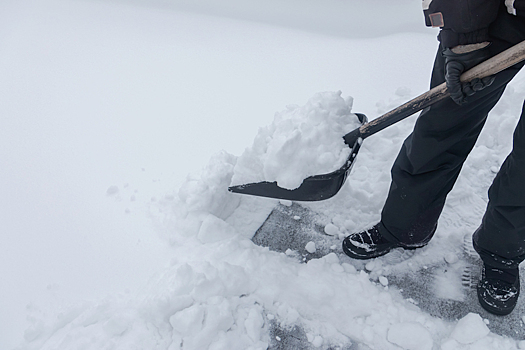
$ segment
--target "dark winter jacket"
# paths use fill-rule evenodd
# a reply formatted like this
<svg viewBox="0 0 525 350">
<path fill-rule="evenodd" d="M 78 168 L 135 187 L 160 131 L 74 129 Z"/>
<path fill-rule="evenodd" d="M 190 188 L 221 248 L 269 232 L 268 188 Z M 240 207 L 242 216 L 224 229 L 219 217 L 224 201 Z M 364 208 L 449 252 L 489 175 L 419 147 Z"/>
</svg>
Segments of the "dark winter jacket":
<svg viewBox="0 0 525 350">
<path fill-rule="evenodd" d="M 504 3 L 508 12 L 517 16 L 521 16 L 525 19 L 525 0 L 423 0 L 423 8 L 425 16 L 426 26 L 441 27 L 439 39 L 444 47 L 453 47 L 459 45 L 478 43 L 489 41 L 488 32 L 489 25 L 495 20 L 499 10 L 501 9 L 500 5 Z"/>
</svg>

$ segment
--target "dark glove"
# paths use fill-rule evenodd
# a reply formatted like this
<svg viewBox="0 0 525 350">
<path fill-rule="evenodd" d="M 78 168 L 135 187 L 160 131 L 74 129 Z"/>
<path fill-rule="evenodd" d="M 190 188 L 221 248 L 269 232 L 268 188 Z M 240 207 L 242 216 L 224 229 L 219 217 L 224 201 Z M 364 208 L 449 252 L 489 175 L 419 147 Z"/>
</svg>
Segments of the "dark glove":
<svg viewBox="0 0 525 350">
<path fill-rule="evenodd" d="M 465 53 L 457 54 L 448 48 L 443 51 L 443 55 L 445 58 L 445 76 L 447 89 L 452 99 L 459 105 L 464 104 L 468 102 L 467 97 L 471 96 L 476 92 L 482 90 L 490 85 L 494 82 L 495 76 L 491 76 L 480 79 L 478 78 L 466 83 L 461 83 L 460 78 L 461 74 L 466 71 L 489 58 L 491 57 L 487 47 L 481 49 Z"/>
</svg>

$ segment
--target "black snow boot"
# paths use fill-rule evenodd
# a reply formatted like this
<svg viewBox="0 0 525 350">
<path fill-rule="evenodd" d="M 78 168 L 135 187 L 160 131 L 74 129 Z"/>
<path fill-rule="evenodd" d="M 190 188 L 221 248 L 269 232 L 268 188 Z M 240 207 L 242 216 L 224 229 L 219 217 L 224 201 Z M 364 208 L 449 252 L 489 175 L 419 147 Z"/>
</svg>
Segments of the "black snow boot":
<svg viewBox="0 0 525 350">
<path fill-rule="evenodd" d="M 489 312 L 498 315 L 506 315 L 512 312 L 517 303 L 520 291 L 519 272 L 519 268 L 507 269 L 501 269 L 492 267 L 488 265 L 484 264 L 482 273 L 482 277 L 477 287 L 477 291 L 478 299 L 482 307 Z"/>
<path fill-rule="evenodd" d="M 379 257 L 386 254 L 395 248 L 414 249 L 423 247 L 429 242 L 435 232 L 436 228 L 432 232 L 424 241 L 414 244 L 404 244 L 395 242 L 391 242 L 387 240 L 381 235 L 379 227 L 383 224 L 379 223 L 371 228 L 358 233 L 355 233 L 348 236 L 343 240 L 342 247 L 345 254 L 354 259 L 369 259 Z"/>
<path fill-rule="evenodd" d="M 398 246 L 398 244 L 387 241 L 380 233 L 378 229 L 379 223 L 371 228 L 361 232 L 352 234 L 348 236 L 343 240 L 342 247 L 345 254 L 355 259 L 369 259 L 378 257 L 387 254 L 389 251 Z"/>
</svg>

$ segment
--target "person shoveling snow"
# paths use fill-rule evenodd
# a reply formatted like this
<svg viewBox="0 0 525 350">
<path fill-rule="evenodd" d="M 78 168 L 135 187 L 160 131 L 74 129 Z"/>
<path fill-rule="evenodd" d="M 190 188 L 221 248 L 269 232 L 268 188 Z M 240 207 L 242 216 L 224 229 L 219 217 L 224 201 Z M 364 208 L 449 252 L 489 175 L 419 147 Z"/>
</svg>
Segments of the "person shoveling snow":
<svg viewBox="0 0 525 350">
<path fill-rule="evenodd" d="M 500 54 L 511 48 L 525 39 L 525 22 L 516 10 L 520 4 L 504 2 L 476 0 L 469 6 L 437 0 L 423 2 L 426 25 L 441 28 L 439 38 L 440 44 L 433 68 L 429 97 L 432 103 L 424 104 L 426 93 L 391 112 L 395 115 L 397 110 L 404 110 L 399 120 L 417 111 L 412 104 L 424 109 L 418 119 L 413 132 L 406 140 L 392 168 L 392 181 L 380 222 L 371 228 L 348 236 L 343 242 L 343 251 L 354 259 L 370 259 L 384 255 L 396 248 L 414 249 L 424 247 L 432 239 L 447 196 L 454 186 L 464 162 L 473 148 L 491 109 L 496 105 L 507 85 L 523 66 L 522 58 L 509 64 L 505 70 L 495 70 L 490 73 L 466 78 L 462 73 L 471 74 L 480 63 L 483 71 L 493 62 L 499 63 Z M 519 293 L 519 265 L 525 257 L 525 204 L 521 198 L 525 198 L 525 186 L 522 180 L 525 176 L 525 127 L 520 119 L 514 135 L 514 149 L 502 166 L 489 191 L 489 203 L 481 224 L 473 236 L 473 245 L 485 265 L 477 289 L 479 302 L 489 312 L 501 315 L 510 314 L 516 305 Z M 392 117 L 387 114 L 345 135 L 343 140 L 353 149 L 346 164 L 338 173 L 310 177 L 301 181 L 308 173 L 303 170 L 316 159 L 323 161 L 333 159 L 313 148 L 293 147 L 288 150 L 288 145 L 299 145 L 296 141 L 301 135 L 302 126 L 284 141 L 279 140 L 276 155 L 264 148 L 262 158 L 265 165 L 257 167 L 256 171 L 265 174 L 265 183 L 243 185 L 229 189 L 234 192 L 286 199 L 303 200 L 319 200 L 331 197 L 340 189 L 348 174 L 362 139 L 390 125 L 384 122 Z M 297 170 L 298 179 L 277 175 L 288 165 Z M 320 181 L 328 179 L 331 186 L 319 185 Z M 308 195 L 309 190 L 324 192 L 319 195 Z M 497 61 L 484 62 L 497 55 Z M 303 159 L 299 151 L 311 157 Z M 296 189 L 290 192 L 285 188 Z M 284 159 L 279 153 L 287 155 Z"/>
</svg>

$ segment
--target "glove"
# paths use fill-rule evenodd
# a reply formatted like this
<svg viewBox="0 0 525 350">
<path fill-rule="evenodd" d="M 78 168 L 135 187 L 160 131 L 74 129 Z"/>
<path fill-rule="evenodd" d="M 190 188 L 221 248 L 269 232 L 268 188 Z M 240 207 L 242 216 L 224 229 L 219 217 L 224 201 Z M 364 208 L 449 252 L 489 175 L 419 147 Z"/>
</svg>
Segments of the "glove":
<svg viewBox="0 0 525 350">
<path fill-rule="evenodd" d="M 447 88 L 451 98 L 459 105 L 462 105 L 468 102 L 467 97 L 471 96 L 477 92 L 489 86 L 494 82 L 495 76 L 491 76 L 480 79 L 478 78 L 466 83 L 460 82 L 460 77 L 462 73 L 491 57 L 489 50 L 485 47 L 480 49 L 464 53 L 455 53 L 450 49 L 448 48 L 443 51 L 443 55 L 445 58 L 445 76 Z"/>
</svg>

